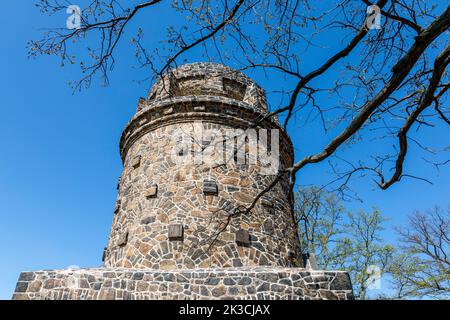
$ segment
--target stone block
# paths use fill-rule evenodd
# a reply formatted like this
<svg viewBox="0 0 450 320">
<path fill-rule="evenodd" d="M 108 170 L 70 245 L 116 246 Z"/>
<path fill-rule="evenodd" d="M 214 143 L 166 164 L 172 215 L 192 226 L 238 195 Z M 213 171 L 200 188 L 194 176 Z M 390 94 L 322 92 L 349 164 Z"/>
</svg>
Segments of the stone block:
<svg viewBox="0 0 450 320">
<path fill-rule="evenodd" d="M 171 107 L 172 108 L 168 108 L 163 111 L 163 114 L 166 115 L 173 113 L 174 109 Z"/>
<path fill-rule="evenodd" d="M 121 235 L 120 236 L 117 242 L 117 245 L 120 246 L 125 246 L 127 244 L 128 240 L 129 232 L 127 231 L 125 232 Z"/>
<path fill-rule="evenodd" d="M 16 285 L 15 292 L 21 293 L 22 292 L 26 292 L 28 287 L 28 283 L 26 282 L 18 282 Z"/>
<path fill-rule="evenodd" d="M 33 280 L 35 276 L 33 272 L 22 272 L 19 277 L 19 281 L 25 282 L 29 282 Z"/>
<path fill-rule="evenodd" d="M 263 225 L 263 228 L 264 232 L 270 235 L 272 235 L 274 232 L 274 226 L 272 220 L 268 219 L 266 219 Z"/>
<path fill-rule="evenodd" d="M 218 193 L 218 187 L 215 181 L 209 180 L 204 180 L 203 189 L 204 194 L 209 195 L 217 195 Z"/>
<path fill-rule="evenodd" d="M 274 213 L 274 203 L 272 201 L 262 198 L 261 200 L 261 204 L 265 213 L 272 214 Z"/>
<path fill-rule="evenodd" d="M 341 290 L 344 288 L 352 288 L 351 281 L 349 274 L 346 272 L 337 272 L 334 278 L 330 284 L 330 289 L 333 290 Z"/>
<path fill-rule="evenodd" d="M 148 188 L 145 192 L 145 197 L 148 198 L 153 198 L 157 197 L 158 187 L 156 184 Z"/>
<path fill-rule="evenodd" d="M 183 240 L 184 229 L 182 224 L 173 224 L 168 226 L 168 236 L 170 241 L 179 241 Z"/>
<path fill-rule="evenodd" d="M 251 241 L 250 240 L 250 235 L 248 231 L 243 229 L 241 229 L 237 231 L 235 235 L 236 237 L 236 243 L 241 246 L 246 246 L 250 245 Z"/>
<path fill-rule="evenodd" d="M 120 210 L 121 204 L 121 200 L 117 200 L 116 205 L 115 203 L 114 213 L 117 214 Z"/>
<path fill-rule="evenodd" d="M 134 157 L 131 162 L 131 166 L 135 169 L 139 167 L 141 162 L 141 158 L 143 158 L 139 155 L 135 157 Z"/>
<path fill-rule="evenodd" d="M 149 224 L 155 222 L 155 217 L 149 216 L 150 217 L 146 217 L 141 220 L 141 224 L 145 224 L 143 225 Z"/>
</svg>

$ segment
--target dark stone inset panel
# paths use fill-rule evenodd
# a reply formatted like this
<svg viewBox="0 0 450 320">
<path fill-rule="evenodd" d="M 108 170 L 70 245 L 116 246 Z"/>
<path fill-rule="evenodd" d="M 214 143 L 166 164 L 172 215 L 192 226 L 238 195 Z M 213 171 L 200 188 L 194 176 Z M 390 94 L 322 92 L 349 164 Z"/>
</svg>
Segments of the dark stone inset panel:
<svg viewBox="0 0 450 320">
<path fill-rule="evenodd" d="M 183 240 L 183 236 L 184 230 L 183 225 L 179 224 L 173 224 L 168 226 L 168 234 L 169 240 L 174 241 L 179 241 Z"/>
<path fill-rule="evenodd" d="M 153 185 L 145 191 L 145 197 L 148 198 L 153 198 L 157 197 L 158 187 L 157 185 Z"/>
<path fill-rule="evenodd" d="M 203 190 L 204 194 L 209 195 L 217 195 L 218 193 L 218 187 L 215 181 L 209 180 L 205 180 L 203 186 Z"/>
<path fill-rule="evenodd" d="M 251 242 L 250 237 L 250 235 L 248 231 L 243 229 L 241 229 L 236 232 L 236 243 L 241 246 L 249 246 Z"/>
</svg>

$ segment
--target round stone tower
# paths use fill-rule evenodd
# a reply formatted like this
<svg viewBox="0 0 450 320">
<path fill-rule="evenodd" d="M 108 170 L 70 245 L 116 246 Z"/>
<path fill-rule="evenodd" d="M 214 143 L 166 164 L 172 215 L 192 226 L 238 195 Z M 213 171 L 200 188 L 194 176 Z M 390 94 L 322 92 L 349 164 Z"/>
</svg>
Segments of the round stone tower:
<svg viewBox="0 0 450 320">
<path fill-rule="evenodd" d="M 181 66 L 162 77 L 153 87 L 147 99 L 140 98 L 135 115 L 127 125 L 121 138 L 120 149 L 124 167 L 118 186 L 118 194 L 108 245 L 104 253 L 104 267 L 148 268 L 157 269 L 219 268 L 263 265 L 286 267 L 299 266 L 299 254 L 297 234 L 288 197 L 289 185 L 287 177 L 260 198 L 252 209 L 248 210 L 259 193 L 266 189 L 280 170 L 293 164 L 293 151 L 291 142 L 275 118 L 265 118 L 267 110 L 265 93 L 256 83 L 242 73 L 219 64 L 207 63 L 194 63 Z"/>
<path fill-rule="evenodd" d="M 264 91 L 245 75 L 222 65 L 209 63 L 195 63 L 182 66 L 165 75 L 154 85 L 147 99 L 140 98 L 136 114 L 127 125 L 121 138 L 120 149 L 124 167 L 118 186 L 118 193 L 108 244 L 103 253 L 104 266 L 99 268 L 48 270 L 21 272 L 13 296 L 16 300 L 65 299 L 180 299 L 353 299 L 350 276 L 344 271 L 326 271 L 302 266 L 296 230 L 289 199 L 289 183 L 286 176 L 270 189 L 279 171 L 293 164 L 293 151 L 291 141 L 281 128 L 277 120 L 268 116 Z"/>
</svg>

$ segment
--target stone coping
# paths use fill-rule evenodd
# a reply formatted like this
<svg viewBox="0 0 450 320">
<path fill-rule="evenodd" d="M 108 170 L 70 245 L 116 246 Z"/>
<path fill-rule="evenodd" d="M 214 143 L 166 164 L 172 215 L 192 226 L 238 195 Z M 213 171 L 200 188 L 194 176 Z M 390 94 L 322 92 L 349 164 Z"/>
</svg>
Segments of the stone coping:
<svg viewBox="0 0 450 320">
<path fill-rule="evenodd" d="M 135 116 L 138 116 L 141 112 L 145 112 L 152 108 L 161 107 L 169 107 L 174 104 L 180 103 L 193 102 L 199 103 L 206 102 L 215 102 L 219 103 L 224 106 L 224 114 L 227 106 L 235 106 L 252 111 L 257 113 L 264 114 L 263 110 L 259 107 L 240 100 L 234 99 L 229 97 L 213 95 L 187 95 L 185 96 L 178 96 L 167 98 L 154 100 L 147 102 L 136 112 Z M 279 124 L 279 119 L 275 116 L 273 116 L 269 119 Z"/>
<path fill-rule="evenodd" d="M 242 267 L 238 268 L 160 270 L 116 268 L 105 268 L 53 270 L 47 270 L 21 273 L 13 296 L 13 300 L 40 300 L 44 299 L 57 300 L 117 300 L 162 300 L 205 299 L 209 300 L 226 299 L 264 300 L 271 299 L 307 300 L 314 299 L 353 299 L 351 283 L 347 272 L 335 271 L 308 270 L 301 268 L 260 267 Z"/>
<path fill-rule="evenodd" d="M 137 139 L 146 133 L 160 126 L 171 124 L 175 120 L 179 122 L 190 122 L 196 120 L 201 120 L 229 124 L 234 124 L 238 127 L 246 128 L 251 126 L 253 121 L 259 117 L 263 118 L 265 114 L 244 102 L 229 98 L 213 96 L 182 96 L 156 101 L 143 108 L 133 116 L 131 120 L 127 123 L 120 139 L 120 148 L 122 160 L 124 161 L 128 150 Z M 269 118 L 263 120 L 258 127 L 267 128 L 280 129 L 280 136 L 284 142 L 280 144 L 281 149 L 284 150 L 292 163 L 293 157 L 293 147 L 290 139 L 280 124 L 277 119 Z"/>
</svg>

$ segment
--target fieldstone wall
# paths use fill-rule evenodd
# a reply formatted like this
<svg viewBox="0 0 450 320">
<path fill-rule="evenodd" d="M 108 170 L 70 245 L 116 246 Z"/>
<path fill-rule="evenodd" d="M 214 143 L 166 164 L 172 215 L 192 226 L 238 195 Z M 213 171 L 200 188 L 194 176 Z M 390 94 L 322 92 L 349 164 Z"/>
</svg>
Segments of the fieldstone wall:
<svg viewBox="0 0 450 320">
<path fill-rule="evenodd" d="M 90 269 L 24 272 L 20 276 L 13 298 L 17 300 L 41 299 L 62 300 L 70 299 L 75 300 L 132 300 L 155 299 L 238 299 L 247 300 L 286 299 L 299 300 L 322 299 L 352 299 L 352 289 L 347 273 L 341 272 L 307 271 L 303 269 L 285 268 L 254 267 L 252 268 L 200 269 L 163 271 L 144 269 Z"/>
</svg>

